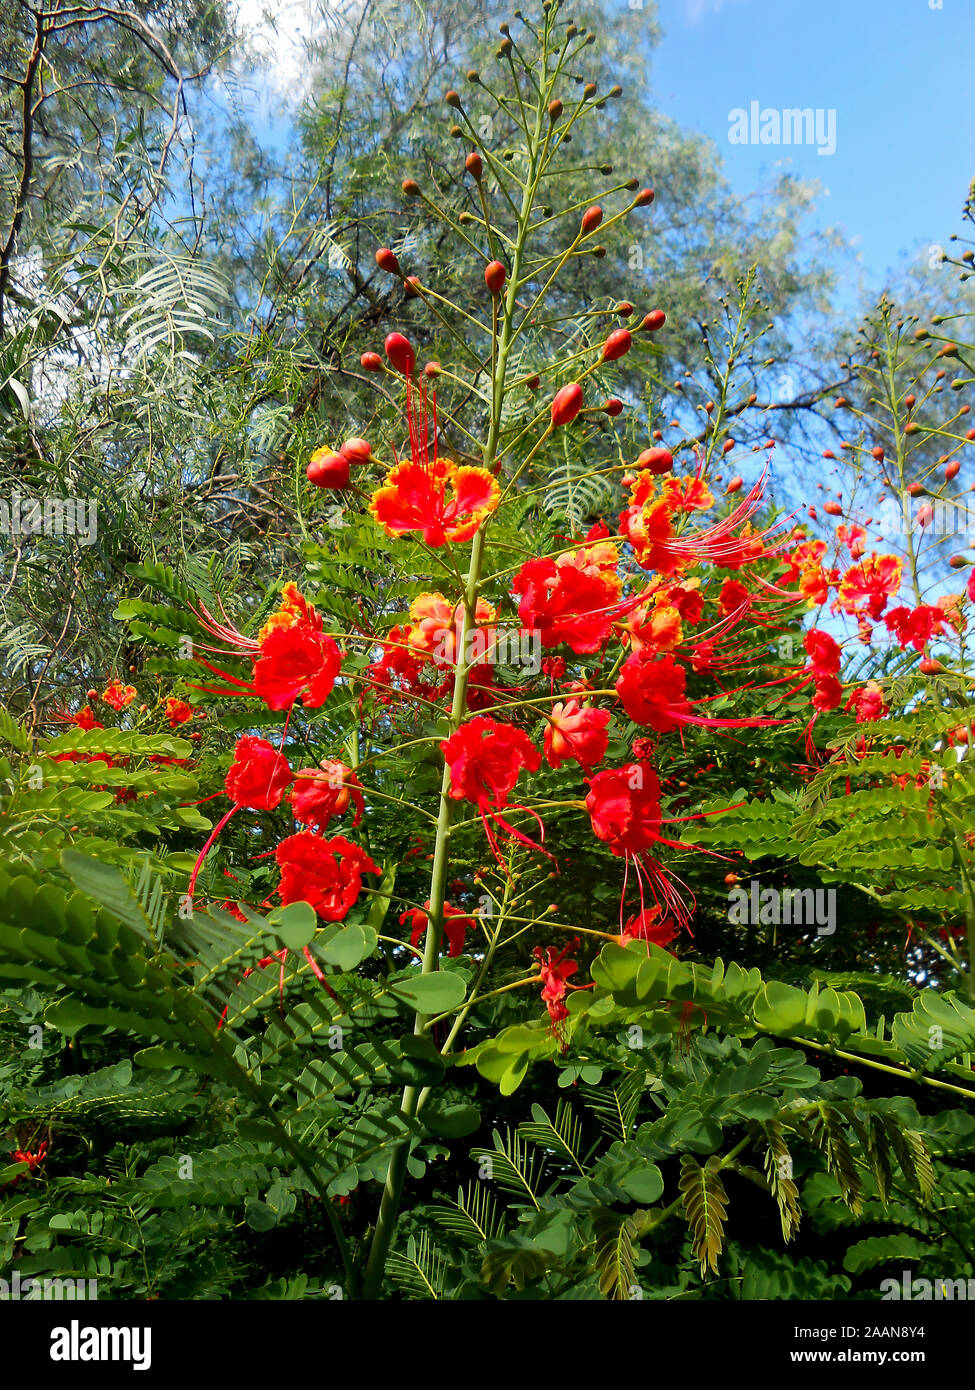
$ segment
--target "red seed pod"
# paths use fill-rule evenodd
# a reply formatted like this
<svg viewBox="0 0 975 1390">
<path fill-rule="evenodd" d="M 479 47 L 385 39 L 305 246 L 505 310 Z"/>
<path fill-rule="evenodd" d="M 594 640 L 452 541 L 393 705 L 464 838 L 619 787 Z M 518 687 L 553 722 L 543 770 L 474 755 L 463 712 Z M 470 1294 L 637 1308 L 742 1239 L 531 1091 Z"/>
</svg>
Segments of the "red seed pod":
<svg viewBox="0 0 975 1390">
<path fill-rule="evenodd" d="M 362 368 L 367 371 L 380 371 L 382 367 L 382 360 L 379 354 L 375 352 L 366 352 L 361 355 L 360 362 Z"/>
<path fill-rule="evenodd" d="M 421 192 L 420 188 L 416 181 L 412 179 L 405 179 L 402 183 L 402 190 L 405 195 L 409 197 L 416 197 L 420 196 Z"/>
<path fill-rule="evenodd" d="M 428 378 L 433 378 L 439 375 L 442 369 L 438 361 L 433 360 L 426 363 L 423 369 L 424 375 Z"/>
<path fill-rule="evenodd" d="M 556 393 L 551 405 L 551 418 L 553 427 L 560 427 L 568 424 L 578 415 L 583 403 L 583 393 L 581 385 L 577 382 L 570 382 Z"/>
<path fill-rule="evenodd" d="M 598 227 L 602 221 L 603 215 L 602 209 L 597 204 L 587 209 L 583 215 L 581 223 L 581 230 L 583 235 L 588 235 Z"/>
<path fill-rule="evenodd" d="M 609 416 L 614 417 L 619 416 L 622 412 L 624 407 L 622 401 L 618 398 L 613 397 L 606 400 L 602 407 L 603 411 Z"/>
<path fill-rule="evenodd" d="M 647 206 L 653 202 L 655 196 L 653 188 L 645 188 L 636 195 L 633 201 L 633 205 L 638 207 Z"/>
<path fill-rule="evenodd" d="M 626 355 L 632 346 L 632 337 L 630 331 L 624 328 L 620 328 L 609 334 L 603 346 L 601 359 L 605 362 L 612 362 Z"/>
<path fill-rule="evenodd" d="M 412 346 L 406 337 L 399 333 L 392 333 L 385 338 L 384 349 L 389 360 L 394 368 L 405 375 L 411 375 L 415 362 L 415 354 Z"/>
<path fill-rule="evenodd" d="M 842 515 L 842 509 L 839 503 L 833 500 L 830 500 L 824 503 L 823 511 L 832 516 L 837 516 Z"/>
<path fill-rule="evenodd" d="M 935 674 L 943 672 L 945 669 L 941 662 L 934 658 L 926 657 L 920 661 L 918 669 L 923 674 Z"/>
<path fill-rule="evenodd" d="M 504 286 L 507 275 L 506 269 L 502 262 L 494 260 L 487 265 L 484 272 L 485 282 L 492 295 L 499 295 Z"/>
<path fill-rule="evenodd" d="M 343 456 L 353 463 L 367 463 L 372 454 L 371 447 L 368 441 L 361 437 L 352 437 L 343 444 L 340 451 Z"/>
<path fill-rule="evenodd" d="M 728 438 L 722 446 L 722 454 L 728 454 L 734 449 L 736 441 L 732 438 Z"/>
<path fill-rule="evenodd" d="M 950 481 L 952 479 L 957 475 L 960 470 L 960 462 L 955 460 L 948 463 L 945 469 L 945 478 Z"/>
<path fill-rule="evenodd" d="M 668 449 L 661 447 L 653 447 L 642 452 L 636 460 L 634 467 L 640 470 L 647 470 L 656 475 L 661 475 L 670 471 L 673 464 L 673 455 Z"/>
<path fill-rule="evenodd" d="M 483 165 L 480 155 L 475 151 L 471 151 L 467 156 L 465 162 L 465 166 L 468 173 L 478 182 L 482 179 Z"/>
<path fill-rule="evenodd" d="M 377 250 L 375 256 L 376 262 L 379 268 L 391 274 L 397 275 L 401 273 L 398 259 L 390 248 L 384 247 Z"/>
<path fill-rule="evenodd" d="M 660 309 L 655 309 L 646 315 L 642 320 L 641 327 L 644 331 L 651 332 L 656 332 L 663 326 L 666 320 L 666 315 L 664 311 Z"/>
<path fill-rule="evenodd" d="M 743 484 L 743 478 L 739 475 L 735 475 L 729 482 L 725 490 L 725 495 L 730 495 L 740 490 Z"/>
<path fill-rule="evenodd" d="M 313 452 L 306 469 L 306 476 L 312 485 L 326 489 L 342 489 L 348 486 L 350 474 L 350 463 L 348 458 L 339 453 L 334 453 L 324 448 Z"/>
</svg>

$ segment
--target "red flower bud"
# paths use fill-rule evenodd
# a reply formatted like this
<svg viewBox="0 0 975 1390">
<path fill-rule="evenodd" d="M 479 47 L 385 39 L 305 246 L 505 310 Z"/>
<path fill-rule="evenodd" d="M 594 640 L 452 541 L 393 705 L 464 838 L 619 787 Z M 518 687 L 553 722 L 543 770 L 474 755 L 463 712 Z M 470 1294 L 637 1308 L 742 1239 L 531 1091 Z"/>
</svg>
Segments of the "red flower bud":
<svg viewBox="0 0 975 1390">
<path fill-rule="evenodd" d="M 884 460 L 885 454 L 883 448 L 879 446 L 876 446 L 871 449 L 871 455 L 875 460 L 880 461 Z"/>
<path fill-rule="evenodd" d="M 405 195 L 409 197 L 415 197 L 420 196 L 421 190 L 415 180 L 411 179 L 405 179 L 402 183 L 402 190 Z"/>
<path fill-rule="evenodd" d="M 739 475 L 735 475 L 729 482 L 725 491 L 726 495 L 732 494 L 740 490 L 743 484 L 743 478 Z"/>
<path fill-rule="evenodd" d="M 945 469 L 945 478 L 950 481 L 952 479 L 957 475 L 960 470 L 960 462 L 956 460 L 948 463 Z"/>
<path fill-rule="evenodd" d="M 378 353 L 374 352 L 367 352 L 362 354 L 360 361 L 362 368 L 367 371 L 379 371 L 382 367 L 382 360 Z"/>
<path fill-rule="evenodd" d="M 633 205 L 641 207 L 650 205 L 653 201 L 655 196 L 653 188 L 645 188 L 638 193 L 634 199 Z"/>
<path fill-rule="evenodd" d="M 587 209 L 582 218 L 581 225 L 581 230 L 583 235 L 587 235 L 593 231 L 600 225 L 603 215 L 602 209 L 597 204 Z"/>
<path fill-rule="evenodd" d="M 612 362 L 624 356 L 630 349 L 632 345 L 632 338 L 628 329 L 620 328 L 609 334 L 603 346 L 602 353 L 602 360 L 606 362 Z"/>
<path fill-rule="evenodd" d="M 345 456 L 322 449 L 313 453 L 306 469 L 306 475 L 310 483 L 318 487 L 328 489 L 341 489 L 348 486 L 350 474 L 350 461 Z"/>
<path fill-rule="evenodd" d="M 722 446 L 722 453 L 727 454 L 733 450 L 735 446 L 735 441 L 732 437 L 726 440 Z"/>
<path fill-rule="evenodd" d="M 666 320 L 666 316 L 663 310 L 657 309 L 647 314 L 642 321 L 641 327 L 644 331 L 651 332 L 656 332 L 663 326 Z"/>
<path fill-rule="evenodd" d="M 368 441 L 360 437 L 352 437 L 343 444 L 340 453 L 351 462 L 358 463 L 368 462 L 372 452 Z"/>
<path fill-rule="evenodd" d="M 375 256 L 376 262 L 379 268 L 391 274 L 398 275 L 400 271 L 398 259 L 391 249 L 384 247 L 377 250 Z"/>
<path fill-rule="evenodd" d="M 623 410 L 623 402 L 618 398 L 609 398 L 604 403 L 602 407 L 603 411 L 608 415 L 612 417 L 620 415 Z"/>
<path fill-rule="evenodd" d="M 631 316 L 634 311 L 634 305 L 628 301 L 624 301 L 617 304 L 615 312 L 619 315 L 624 318 Z"/>
<path fill-rule="evenodd" d="M 425 364 L 423 371 L 426 378 L 433 378 L 440 374 L 441 370 L 441 364 L 437 361 L 430 361 Z"/>
<path fill-rule="evenodd" d="M 581 385 L 577 382 L 571 382 L 561 389 L 555 396 L 551 405 L 551 418 L 553 427 L 560 427 L 569 423 L 578 415 L 583 403 L 583 393 Z"/>
<path fill-rule="evenodd" d="M 526 387 L 530 390 L 535 390 L 539 389 L 540 383 L 540 379 L 538 375 L 534 375 L 525 382 Z"/>
<path fill-rule="evenodd" d="M 492 295 L 499 295 L 505 284 L 507 272 L 505 266 L 499 261 L 495 260 L 490 262 L 486 267 L 484 273 L 485 282 Z"/>
<path fill-rule="evenodd" d="M 824 512 L 830 515 L 837 516 L 842 514 L 842 509 L 839 503 L 833 500 L 830 500 L 824 503 Z"/>
<path fill-rule="evenodd" d="M 647 470 L 656 475 L 661 475 L 670 471 L 673 464 L 673 454 L 664 447 L 654 447 L 641 452 L 634 466 L 640 470 Z"/>
<path fill-rule="evenodd" d="M 467 172 L 479 183 L 482 177 L 483 167 L 482 161 L 480 156 L 476 151 L 472 151 L 466 156 L 465 165 Z"/>
<path fill-rule="evenodd" d="M 924 657 L 919 664 L 919 671 L 923 674 L 935 674 L 943 672 L 945 669 L 941 662 L 934 658 Z"/>
<path fill-rule="evenodd" d="M 384 347 L 387 357 L 395 369 L 406 375 L 411 375 L 415 362 L 415 355 L 412 345 L 401 333 L 391 333 L 385 340 Z"/>
</svg>

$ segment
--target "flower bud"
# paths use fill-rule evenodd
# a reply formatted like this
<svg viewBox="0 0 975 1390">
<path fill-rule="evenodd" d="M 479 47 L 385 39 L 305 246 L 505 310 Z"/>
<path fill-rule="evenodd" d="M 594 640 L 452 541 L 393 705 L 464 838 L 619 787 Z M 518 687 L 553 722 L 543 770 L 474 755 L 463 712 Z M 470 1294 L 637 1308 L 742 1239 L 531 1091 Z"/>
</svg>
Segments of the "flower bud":
<svg viewBox="0 0 975 1390">
<path fill-rule="evenodd" d="M 833 516 L 837 516 L 842 515 L 842 509 L 839 503 L 833 500 L 830 500 L 824 503 L 823 509 L 826 514 Z"/>
<path fill-rule="evenodd" d="M 945 478 L 949 481 L 955 477 L 960 470 L 960 462 L 955 460 L 948 463 L 945 469 Z"/>
<path fill-rule="evenodd" d="M 551 418 L 553 427 L 560 427 L 568 424 L 578 415 L 583 403 L 583 393 L 581 385 L 577 382 L 571 382 L 559 390 L 553 399 L 551 406 Z"/>
<path fill-rule="evenodd" d="M 660 309 L 656 309 L 645 315 L 641 323 L 641 327 L 644 331 L 651 332 L 656 332 L 663 326 L 666 320 L 666 315 L 664 311 Z"/>
<path fill-rule="evenodd" d="M 400 275 L 400 268 L 398 260 L 396 256 L 391 249 L 384 247 L 376 251 L 375 256 L 377 266 L 381 269 L 391 274 L 396 275 Z"/>
<path fill-rule="evenodd" d="M 382 370 L 382 360 L 378 353 L 372 351 L 363 353 L 360 359 L 360 364 L 364 370 L 373 372 Z"/>
<path fill-rule="evenodd" d="M 451 89 L 446 92 L 444 100 L 448 105 L 457 109 L 462 109 L 462 105 L 460 97 L 456 90 Z"/>
<path fill-rule="evenodd" d="M 405 195 L 409 197 L 417 197 L 421 195 L 421 191 L 419 186 L 414 179 L 405 179 L 402 183 L 402 190 Z"/>
<path fill-rule="evenodd" d="M 656 475 L 661 475 L 670 471 L 673 464 L 673 455 L 668 449 L 661 447 L 653 447 L 642 452 L 633 466 L 639 470 L 647 470 Z"/>
<path fill-rule="evenodd" d="M 632 338 L 628 329 L 620 328 L 609 334 L 603 345 L 602 354 L 602 360 L 608 363 L 619 359 L 628 353 L 632 345 Z"/>
<path fill-rule="evenodd" d="M 606 400 L 603 404 L 602 409 L 608 416 L 615 417 L 621 414 L 623 410 L 623 403 L 619 398 L 611 397 Z"/>
<path fill-rule="evenodd" d="M 944 672 L 945 669 L 941 662 L 934 658 L 926 657 L 921 660 L 918 669 L 923 674 L 936 674 Z"/>
<path fill-rule="evenodd" d="M 563 104 L 557 97 L 548 104 L 548 112 L 550 120 L 555 123 L 561 115 L 563 110 Z"/>
<path fill-rule="evenodd" d="M 342 445 L 340 453 L 352 463 L 366 463 L 370 459 L 372 452 L 368 441 L 360 437 L 352 437 Z"/>
<path fill-rule="evenodd" d="M 728 454 L 735 448 L 735 440 L 732 438 L 728 438 L 722 446 L 722 454 Z"/>
<path fill-rule="evenodd" d="M 387 356 L 393 367 L 404 375 L 408 375 L 412 373 L 415 362 L 415 355 L 412 345 L 401 333 L 392 333 L 385 339 L 384 348 Z"/>
<path fill-rule="evenodd" d="M 726 495 L 732 494 L 740 490 L 743 484 L 743 478 L 739 475 L 735 475 L 729 482 L 725 490 Z"/>
<path fill-rule="evenodd" d="M 468 173 L 478 182 L 482 179 L 483 165 L 480 155 L 475 151 L 471 151 L 467 156 L 465 162 L 465 166 Z"/>
<path fill-rule="evenodd" d="M 506 269 L 502 262 L 494 260 L 487 265 L 484 272 L 485 283 L 492 295 L 500 295 L 506 280 Z"/>
<path fill-rule="evenodd" d="M 427 362 L 423 368 L 424 374 L 427 378 L 434 378 L 440 374 L 442 369 L 438 361 L 433 360 Z"/>
<path fill-rule="evenodd" d="M 602 221 L 603 215 L 602 209 L 597 204 L 587 209 L 584 213 L 581 222 L 581 230 L 583 235 L 588 235 L 598 227 Z"/>
<path fill-rule="evenodd" d="M 350 467 L 349 459 L 341 454 L 334 453 L 326 449 L 319 449 L 312 454 L 306 469 L 306 476 L 312 485 L 326 489 L 343 489 L 349 485 Z"/>
<path fill-rule="evenodd" d="M 421 287 L 421 283 L 420 279 L 417 275 L 413 275 L 406 278 L 404 282 L 404 290 L 407 297 L 415 297 L 419 294 Z"/>
<path fill-rule="evenodd" d="M 648 206 L 653 202 L 655 196 L 653 188 L 645 188 L 637 194 L 633 201 L 633 205 L 637 207 Z"/>
</svg>

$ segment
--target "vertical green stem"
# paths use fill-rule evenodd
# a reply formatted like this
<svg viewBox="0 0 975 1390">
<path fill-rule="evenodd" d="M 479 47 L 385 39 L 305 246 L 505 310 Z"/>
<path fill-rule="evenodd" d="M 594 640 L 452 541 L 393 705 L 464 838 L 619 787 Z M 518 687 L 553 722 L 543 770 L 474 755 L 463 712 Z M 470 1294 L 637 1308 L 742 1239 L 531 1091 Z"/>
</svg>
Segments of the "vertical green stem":
<svg viewBox="0 0 975 1390">
<path fill-rule="evenodd" d="M 547 38 L 549 29 L 546 23 L 541 56 L 542 69 L 533 138 L 529 146 L 529 160 L 499 335 L 495 337 L 496 349 L 492 383 L 490 424 L 482 452 L 484 468 L 494 469 L 500 435 L 508 357 L 511 345 L 524 253 L 539 177 L 549 90 Z M 367 1300 L 379 1297 L 388 1252 L 393 1239 L 407 1168 L 410 1145 L 408 1137 L 392 1153 L 363 1279 L 362 1296 Z M 442 778 L 422 971 L 424 975 L 436 970 L 442 936 L 453 809 L 450 774 L 445 762 Z M 464 721 L 469 670 L 468 646 L 482 574 L 487 522 L 474 536 L 464 592 L 457 646 L 454 689 L 449 719 L 449 733 L 455 732 Z M 412 1120 L 417 1112 L 420 1089 L 409 1085 L 402 1092 L 401 1115 Z M 425 1016 L 415 1015 L 414 1033 L 423 1031 Z"/>
</svg>

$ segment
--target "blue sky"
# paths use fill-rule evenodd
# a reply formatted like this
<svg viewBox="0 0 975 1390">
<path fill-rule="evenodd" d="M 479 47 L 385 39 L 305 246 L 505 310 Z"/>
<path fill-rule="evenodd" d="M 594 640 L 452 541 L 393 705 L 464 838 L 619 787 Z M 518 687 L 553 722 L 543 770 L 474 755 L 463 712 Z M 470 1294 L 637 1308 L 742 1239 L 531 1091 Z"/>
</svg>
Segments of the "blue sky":
<svg viewBox="0 0 975 1390">
<path fill-rule="evenodd" d="M 858 255 L 867 294 L 880 288 L 888 271 L 961 229 L 960 210 L 975 169 L 975 106 L 972 71 L 975 48 L 975 0 L 919 0 L 658 0 L 664 39 L 653 53 L 653 99 L 667 116 L 714 139 L 730 184 L 740 194 L 752 193 L 780 168 L 823 183 L 815 214 L 816 225 L 839 227 Z M 818 156 L 815 145 L 729 144 L 729 112 L 758 100 L 760 107 L 835 110 L 836 152 Z M 637 0 L 620 0 L 638 8 Z"/>
</svg>

